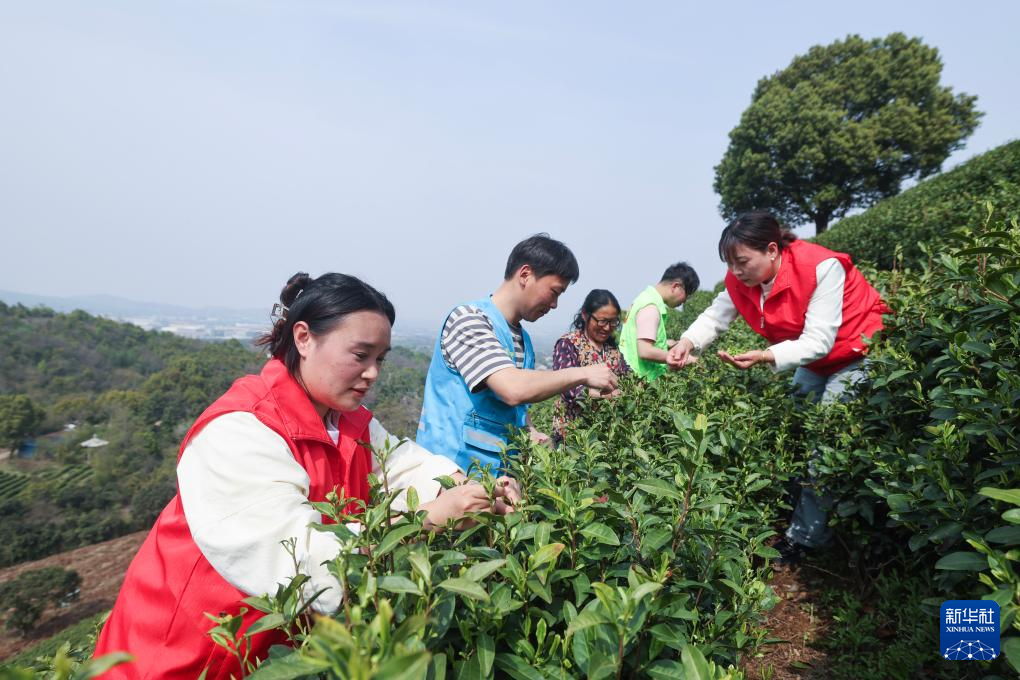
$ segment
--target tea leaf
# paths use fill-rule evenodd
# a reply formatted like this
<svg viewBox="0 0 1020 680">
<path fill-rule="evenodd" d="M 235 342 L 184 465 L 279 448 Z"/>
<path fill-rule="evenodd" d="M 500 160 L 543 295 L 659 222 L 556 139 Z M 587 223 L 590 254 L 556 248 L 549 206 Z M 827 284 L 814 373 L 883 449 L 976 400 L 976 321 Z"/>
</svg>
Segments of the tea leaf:
<svg viewBox="0 0 1020 680">
<path fill-rule="evenodd" d="M 1020 489 L 1001 489 L 990 487 L 983 487 L 977 492 L 981 495 L 1003 501 L 1011 504 L 1020 506 Z"/>
<path fill-rule="evenodd" d="M 383 575 L 378 578 L 377 587 L 381 590 L 393 593 L 403 593 L 420 594 L 421 591 L 418 585 L 405 576 L 399 575 Z"/>
<path fill-rule="evenodd" d="M 683 496 L 677 490 L 674 485 L 663 480 L 659 479 L 645 479 L 634 482 L 633 486 L 655 496 L 670 498 L 677 500 L 682 500 Z"/>
<path fill-rule="evenodd" d="M 941 570 L 962 571 L 979 571 L 988 568 L 988 558 L 980 554 L 968 552 L 953 552 L 937 561 L 934 568 Z"/>
<path fill-rule="evenodd" d="M 554 562 L 565 546 L 563 543 L 554 543 L 542 547 L 533 555 L 528 559 L 532 569 L 536 569 L 544 564 Z"/>
<path fill-rule="evenodd" d="M 423 677 L 429 666 L 432 654 L 425 650 L 398 656 L 394 656 L 379 666 L 377 673 L 377 677 L 395 680 L 414 680 Z"/>
<path fill-rule="evenodd" d="M 499 559 L 477 564 L 470 567 L 465 574 L 464 577 L 470 580 L 478 582 L 486 578 L 494 572 L 503 567 L 506 563 L 506 559 Z"/>
<path fill-rule="evenodd" d="M 412 535 L 418 533 L 420 529 L 417 525 L 411 524 L 400 526 L 390 530 L 380 541 L 378 545 L 373 551 L 376 557 L 382 556 L 390 552 L 403 540 Z"/>
<path fill-rule="evenodd" d="M 595 540 L 600 543 L 617 546 L 620 545 L 620 540 L 614 531 L 608 526 L 599 522 L 593 522 L 582 527 L 579 533 Z"/>
<path fill-rule="evenodd" d="M 449 578 L 439 584 L 439 587 L 466 597 L 482 601 L 489 601 L 489 595 L 478 583 L 464 578 Z"/>
<path fill-rule="evenodd" d="M 520 657 L 514 654 L 502 652 L 495 655 L 495 664 L 502 671 L 516 680 L 545 680 L 543 675 L 526 662 Z"/>
</svg>

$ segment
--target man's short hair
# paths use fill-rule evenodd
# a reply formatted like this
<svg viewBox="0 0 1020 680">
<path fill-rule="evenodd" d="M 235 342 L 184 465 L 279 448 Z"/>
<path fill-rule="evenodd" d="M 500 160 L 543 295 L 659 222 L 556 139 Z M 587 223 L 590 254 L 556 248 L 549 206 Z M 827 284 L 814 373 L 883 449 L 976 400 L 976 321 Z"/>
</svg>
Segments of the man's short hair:
<svg viewBox="0 0 1020 680">
<path fill-rule="evenodd" d="M 697 291 L 700 284 L 699 277 L 693 268 L 685 262 L 679 262 L 668 267 L 661 277 L 660 282 L 671 282 L 676 281 L 681 282 L 688 297 Z"/>
<path fill-rule="evenodd" d="M 576 258 L 567 246 L 560 241 L 553 239 L 546 233 L 539 233 L 520 242 L 513 249 L 507 262 L 504 279 L 509 280 L 523 265 L 529 265 L 537 279 L 550 274 L 556 275 L 575 284 L 579 277 L 579 268 Z"/>
</svg>

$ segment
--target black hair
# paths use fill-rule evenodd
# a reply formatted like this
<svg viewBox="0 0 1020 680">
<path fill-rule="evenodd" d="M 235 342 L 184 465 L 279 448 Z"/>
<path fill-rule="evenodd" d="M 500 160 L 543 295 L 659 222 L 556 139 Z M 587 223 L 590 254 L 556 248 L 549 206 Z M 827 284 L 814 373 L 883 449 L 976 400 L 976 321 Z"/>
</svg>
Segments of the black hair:
<svg viewBox="0 0 1020 680">
<path fill-rule="evenodd" d="M 271 356 L 283 361 L 291 375 L 296 375 L 301 358 L 293 339 L 293 326 L 300 321 L 304 321 L 313 335 L 319 336 L 331 332 L 347 315 L 361 311 L 375 311 L 384 315 L 392 325 L 395 319 L 395 309 L 385 295 L 356 277 L 338 273 L 326 273 L 313 280 L 307 273 L 299 272 L 291 277 L 281 291 L 280 299 L 284 312 L 269 331 L 255 341 L 256 346 L 265 347 Z"/>
<path fill-rule="evenodd" d="M 737 246 L 743 245 L 760 252 L 765 252 L 771 242 L 775 242 L 781 251 L 791 243 L 797 240 L 797 236 L 781 225 L 774 215 L 767 211 L 752 211 L 740 215 L 731 222 L 723 231 L 720 238 L 718 249 L 720 259 L 727 262 L 731 259 Z"/>
<path fill-rule="evenodd" d="M 556 275 L 575 284 L 579 277 L 579 268 L 577 260 L 568 247 L 560 241 L 553 239 L 546 233 L 539 233 L 520 242 L 513 248 L 507 262 L 504 279 L 508 280 L 524 265 L 530 266 L 537 279 L 547 275 Z"/>
<path fill-rule="evenodd" d="M 589 319 L 595 311 L 607 305 L 611 305 L 616 308 L 618 315 L 621 311 L 621 307 L 617 299 L 609 290 L 603 289 L 594 289 L 588 293 L 584 300 L 581 307 L 573 319 L 572 328 L 583 331 L 586 325 L 585 314 Z M 609 340 L 606 342 L 611 346 L 616 346 L 614 334 L 610 334 Z"/>
<path fill-rule="evenodd" d="M 679 281 L 683 286 L 687 296 L 693 295 L 698 289 L 700 284 L 700 280 L 696 272 L 690 265 L 685 262 L 678 262 L 666 268 L 659 282 L 666 282 Z"/>
</svg>

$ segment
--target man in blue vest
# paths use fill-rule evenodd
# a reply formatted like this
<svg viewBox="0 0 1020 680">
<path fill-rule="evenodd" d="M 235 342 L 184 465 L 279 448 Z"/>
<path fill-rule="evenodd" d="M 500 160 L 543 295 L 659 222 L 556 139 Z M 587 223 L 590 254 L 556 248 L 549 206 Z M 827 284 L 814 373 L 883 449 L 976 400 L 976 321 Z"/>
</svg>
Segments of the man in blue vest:
<svg viewBox="0 0 1020 680">
<path fill-rule="evenodd" d="M 534 354 L 531 341 L 520 321 L 534 322 L 556 307 L 559 296 L 580 277 L 577 261 L 567 246 L 543 233 L 518 242 L 509 256 L 502 283 L 491 296 L 455 307 L 447 316 L 438 336 L 426 381 L 423 406 L 415 441 L 429 450 L 452 457 L 465 472 L 473 464 L 497 472 L 502 468 L 501 453 L 506 450 L 510 427 L 529 428 L 533 440 L 541 442 L 549 438 L 531 426 L 527 413 L 528 406 L 582 384 L 609 394 L 616 388 L 617 377 L 605 364 L 550 371 L 534 369 Z"/>
</svg>

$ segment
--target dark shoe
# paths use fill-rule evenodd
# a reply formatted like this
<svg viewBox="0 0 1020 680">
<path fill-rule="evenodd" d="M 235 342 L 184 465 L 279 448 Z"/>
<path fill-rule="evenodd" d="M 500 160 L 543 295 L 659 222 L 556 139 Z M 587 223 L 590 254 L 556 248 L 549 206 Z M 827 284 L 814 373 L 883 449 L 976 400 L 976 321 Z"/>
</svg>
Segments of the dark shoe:
<svg viewBox="0 0 1020 680">
<path fill-rule="evenodd" d="M 794 566 L 800 563 L 805 557 L 808 549 L 784 536 L 782 539 L 773 546 L 780 553 L 780 557 L 773 562 L 774 565 L 790 566 Z"/>
</svg>

